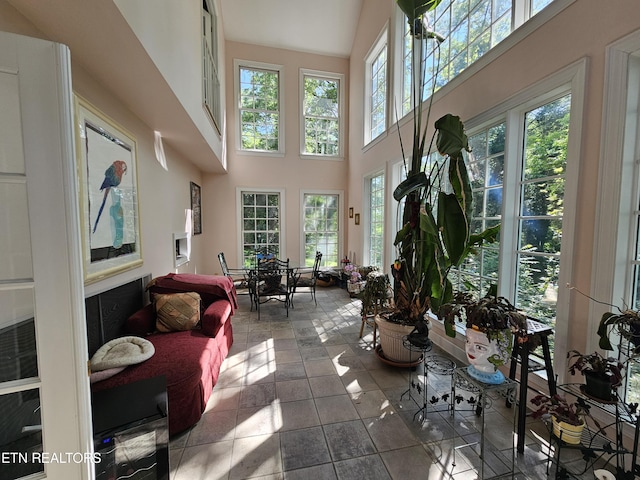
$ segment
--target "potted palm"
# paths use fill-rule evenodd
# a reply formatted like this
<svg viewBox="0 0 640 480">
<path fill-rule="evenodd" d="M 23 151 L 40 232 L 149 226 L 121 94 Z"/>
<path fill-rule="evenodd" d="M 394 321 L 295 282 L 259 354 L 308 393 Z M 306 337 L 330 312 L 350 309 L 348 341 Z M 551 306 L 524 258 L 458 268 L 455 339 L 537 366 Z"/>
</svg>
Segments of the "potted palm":
<svg viewBox="0 0 640 480">
<path fill-rule="evenodd" d="M 471 365 L 468 372 L 471 376 L 486 383 L 497 384 L 504 382 L 504 376 L 498 368 L 507 362 L 511 353 L 514 337 L 520 342 L 531 341 L 527 336 L 526 315 L 518 310 L 505 298 L 497 295 L 495 285 L 485 297 L 477 299 L 469 292 L 457 292 L 451 301 L 441 306 L 438 311 L 438 315 L 444 322 L 446 333 L 452 337 L 456 336 L 455 322 L 463 322 L 466 327 L 466 352 L 468 361 Z"/>
<path fill-rule="evenodd" d="M 553 433 L 556 437 L 565 442 L 571 444 L 576 445 L 580 443 L 581 436 L 585 426 L 585 418 L 589 412 L 589 406 L 579 397 L 575 403 L 569 403 L 564 396 L 557 394 L 550 397 L 543 394 L 534 397 L 531 402 L 536 408 L 532 414 L 532 418 L 540 419 L 546 416 L 551 416 L 553 428 Z"/>
<path fill-rule="evenodd" d="M 429 120 L 436 82 L 432 82 L 432 89 L 425 116 L 423 110 L 422 94 L 424 90 L 425 66 L 421 60 L 427 41 L 436 42 L 436 48 L 443 38 L 428 28 L 426 13 L 435 8 L 442 0 L 397 0 L 398 5 L 406 15 L 411 33 L 413 57 L 412 93 L 413 101 L 413 141 L 411 150 L 406 156 L 401 137 L 400 143 L 405 165 L 406 179 L 398 185 L 393 194 L 395 201 L 404 201 L 401 229 L 397 233 L 394 243 L 398 251 L 398 257 L 392 268 L 394 283 L 394 313 L 386 318 L 377 317 L 382 349 L 385 352 L 386 331 L 392 324 L 406 326 L 409 331 L 416 327 L 421 331 L 426 331 L 427 314 L 430 309 L 434 311 L 452 297 L 452 286 L 447 276 L 450 269 L 460 265 L 473 248 L 485 241 L 495 241 L 500 227 L 492 228 L 478 235 L 470 235 L 470 223 L 472 212 L 472 194 L 465 159 L 469 147 L 463 124 L 458 116 L 446 114 L 435 122 L 431 138 L 428 143 Z M 423 164 L 424 154 L 433 151 L 433 144 L 446 161 L 435 163 L 427 172 Z M 394 335 L 388 340 L 396 342 L 398 335 Z"/>
<path fill-rule="evenodd" d="M 614 357 L 605 357 L 599 353 L 595 352 L 588 354 L 583 354 L 576 350 L 571 350 L 567 356 L 570 362 L 569 371 L 573 376 L 578 372 L 582 373 L 585 377 L 584 393 L 596 399 L 606 402 L 612 401 L 615 397 L 615 393 L 618 387 L 622 385 L 624 364 Z"/>
</svg>

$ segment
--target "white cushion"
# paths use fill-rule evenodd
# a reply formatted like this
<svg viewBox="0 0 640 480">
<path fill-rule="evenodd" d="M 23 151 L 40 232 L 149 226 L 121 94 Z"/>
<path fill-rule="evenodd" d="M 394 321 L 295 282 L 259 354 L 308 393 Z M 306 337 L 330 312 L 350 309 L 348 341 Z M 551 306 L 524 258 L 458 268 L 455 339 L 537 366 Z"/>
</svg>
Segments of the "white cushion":
<svg viewBox="0 0 640 480">
<path fill-rule="evenodd" d="M 120 367 L 124 367 L 142 362 L 150 358 L 155 352 L 153 344 L 144 338 L 133 336 L 126 336 L 111 340 L 98 349 L 91 360 L 91 370 L 95 372 Z"/>
</svg>

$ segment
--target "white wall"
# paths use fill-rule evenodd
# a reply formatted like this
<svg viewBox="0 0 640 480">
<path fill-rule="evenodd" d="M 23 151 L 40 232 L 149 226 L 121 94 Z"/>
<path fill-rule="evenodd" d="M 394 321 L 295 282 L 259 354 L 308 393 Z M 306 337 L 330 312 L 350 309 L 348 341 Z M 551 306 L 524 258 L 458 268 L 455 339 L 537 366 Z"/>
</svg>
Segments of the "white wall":
<svg viewBox="0 0 640 480">
<path fill-rule="evenodd" d="M 202 185 L 201 171 L 166 145 L 167 171 L 156 160 L 154 148 L 154 132 L 142 120 L 131 113 L 117 97 L 104 86 L 100 79 L 92 78 L 78 63 L 73 61 L 75 51 L 71 48 L 73 89 L 111 119 L 133 134 L 137 143 L 138 155 L 137 173 L 138 177 L 140 222 L 143 263 L 141 267 L 124 272 L 87 286 L 86 295 L 108 289 L 148 273 L 156 276 L 176 271 L 174 264 L 173 233 L 185 231 L 186 212 L 190 207 L 190 181 Z M 41 38 L 45 36 L 25 18 L 4 1 L 0 1 L 0 30 Z M 202 256 L 203 235 L 193 236 L 191 262 L 179 268 L 180 272 L 201 272 Z"/>
<path fill-rule="evenodd" d="M 223 143 L 220 137 L 211 126 L 212 124 L 202 105 L 202 61 L 201 2 L 177 2 L 173 0 L 138 0 L 134 2 L 126 0 L 116 0 L 115 3 L 193 121 L 216 155 L 224 165 L 226 161 L 223 150 Z M 224 93 L 224 49 L 220 48 L 221 88 Z M 221 20 L 219 44 L 223 45 Z M 219 0 L 216 0 L 216 10 L 220 13 Z M 224 98 L 221 111 L 224 111 Z"/>
</svg>

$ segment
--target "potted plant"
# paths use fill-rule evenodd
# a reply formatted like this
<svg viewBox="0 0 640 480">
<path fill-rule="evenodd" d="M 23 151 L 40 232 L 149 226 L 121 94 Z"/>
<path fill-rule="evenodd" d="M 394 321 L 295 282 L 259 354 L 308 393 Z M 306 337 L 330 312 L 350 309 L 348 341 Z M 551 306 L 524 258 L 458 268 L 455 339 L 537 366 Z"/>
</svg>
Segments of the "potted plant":
<svg viewBox="0 0 640 480">
<path fill-rule="evenodd" d="M 537 408 L 532 412 L 532 417 L 538 419 L 548 415 L 551 416 L 553 427 L 553 434 L 561 440 L 567 443 L 576 445 L 580 443 L 580 439 L 585 426 L 585 418 L 589 412 L 589 406 L 579 397 L 575 403 L 569 403 L 564 396 L 557 394 L 550 397 L 543 394 L 534 397 L 530 402 Z"/>
<path fill-rule="evenodd" d="M 578 372 L 582 373 L 585 377 L 584 393 L 594 398 L 604 401 L 610 401 L 614 398 L 616 389 L 622 384 L 624 364 L 614 357 L 605 357 L 599 353 L 595 352 L 588 354 L 582 354 L 576 350 L 572 350 L 566 355 L 570 362 L 569 371 L 573 376 Z"/>
<path fill-rule="evenodd" d="M 395 201 L 404 201 L 401 229 L 397 233 L 394 243 L 398 250 L 398 257 L 392 268 L 394 283 L 394 313 L 385 319 L 379 319 L 381 346 L 385 349 L 385 331 L 389 322 L 406 326 L 410 330 L 416 327 L 426 332 L 427 312 L 431 309 L 435 311 L 452 296 L 452 284 L 447 278 L 450 269 L 460 265 L 473 248 L 485 241 L 496 241 L 500 226 L 491 228 L 479 235 L 471 235 L 472 197 L 464 153 L 469 151 L 468 140 L 459 117 L 447 113 L 435 122 L 431 140 L 427 142 L 430 113 L 436 84 L 434 80 L 426 114 L 423 119 L 422 94 L 424 90 L 423 80 L 425 67 L 421 59 L 428 39 L 439 45 L 443 38 L 428 28 L 426 13 L 436 7 L 442 0 L 396 0 L 407 18 L 411 34 L 413 54 L 412 71 L 413 125 L 412 149 L 406 156 L 401 137 L 400 143 L 405 166 L 406 179 L 398 185 L 393 194 Z M 431 152 L 434 142 L 438 152 L 447 160 L 433 164 L 426 172 L 423 163 L 425 153 Z"/>
<path fill-rule="evenodd" d="M 619 338 L 626 340 L 630 347 L 628 351 L 622 352 L 629 356 L 640 355 L 640 315 L 637 311 L 626 309 L 621 310 L 617 313 L 611 312 L 605 312 L 601 318 L 597 332 L 599 336 L 599 346 L 604 350 L 613 350 L 611 339 L 611 335 L 614 331 Z"/>
<path fill-rule="evenodd" d="M 347 283 L 347 289 L 351 297 L 354 297 L 361 292 L 364 282 L 362 276 L 358 270 L 358 266 L 351 263 L 347 263 L 344 267 L 343 270 L 345 274 L 348 278 Z"/>
<path fill-rule="evenodd" d="M 520 342 L 529 341 L 527 334 L 526 315 L 518 310 L 505 298 L 497 295 L 495 285 L 488 294 L 480 299 L 476 299 L 471 292 L 457 292 L 451 301 L 441 306 L 438 311 L 438 315 L 444 322 L 446 333 L 452 337 L 456 336 L 455 324 L 458 320 L 466 325 L 466 354 L 471 365 L 467 372 L 473 377 L 486 383 L 497 384 L 504 382 L 504 375 L 497 369 L 508 361 L 512 349 L 514 336 Z"/>
</svg>

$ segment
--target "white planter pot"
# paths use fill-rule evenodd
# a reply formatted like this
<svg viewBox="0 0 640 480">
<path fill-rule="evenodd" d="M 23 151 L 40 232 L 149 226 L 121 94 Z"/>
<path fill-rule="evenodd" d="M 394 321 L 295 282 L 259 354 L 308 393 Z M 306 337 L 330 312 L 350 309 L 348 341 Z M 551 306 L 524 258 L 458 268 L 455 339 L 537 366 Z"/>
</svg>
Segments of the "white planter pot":
<svg viewBox="0 0 640 480">
<path fill-rule="evenodd" d="M 504 365 L 508 361 L 512 348 L 512 335 L 510 331 L 506 330 L 503 335 L 501 344 L 495 339 L 489 340 L 484 332 L 469 327 L 466 331 L 466 344 L 465 348 L 468 360 L 471 366 L 467 371 L 473 378 L 488 384 L 499 384 L 505 381 L 505 376 L 498 370 L 498 366 Z"/>
<path fill-rule="evenodd" d="M 377 315 L 375 321 L 376 321 L 380 346 L 385 358 L 394 362 L 401 364 L 414 364 L 419 361 L 422 354 L 420 351 L 411 351 L 403 345 L 403 338 L 411 332 L 414 327 L 402 325 L 390 322 Z"/>
</svg>

